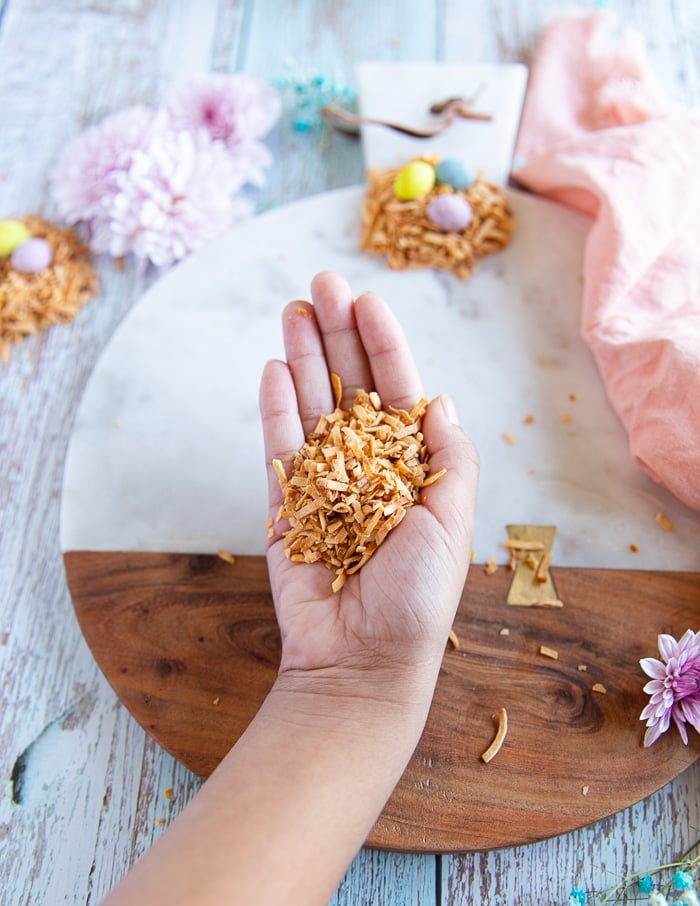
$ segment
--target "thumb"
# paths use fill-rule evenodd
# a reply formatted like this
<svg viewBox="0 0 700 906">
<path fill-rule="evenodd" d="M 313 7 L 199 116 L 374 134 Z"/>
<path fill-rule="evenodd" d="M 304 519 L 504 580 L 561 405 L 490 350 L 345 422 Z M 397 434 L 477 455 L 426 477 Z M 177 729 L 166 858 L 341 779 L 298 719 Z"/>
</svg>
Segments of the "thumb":
<svg viewBox="0 0 700 906">
<path fill-rule="evenodd" d="M 453 401 L 448 395 L 444 394 L 430 402 L 423 419 L 422 431 L 430 459 L 430 474 L 435 474 L 444 468 L 447 472 L 422 492 L 422 502 L 457 544 L 463 547 L 468 562 L 472 537 L 479 469 L 479 455 L 473 443 L 459 426 L 457 414 Z"/>
</svg>

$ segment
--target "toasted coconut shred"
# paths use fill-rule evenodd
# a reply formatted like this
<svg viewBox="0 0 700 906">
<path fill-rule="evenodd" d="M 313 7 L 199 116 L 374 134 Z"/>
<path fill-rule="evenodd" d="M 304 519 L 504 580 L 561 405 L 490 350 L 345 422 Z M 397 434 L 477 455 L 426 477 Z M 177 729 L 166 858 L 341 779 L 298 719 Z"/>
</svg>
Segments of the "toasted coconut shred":
<svg viewBox="0 0 700 906">
<path fill-rule="evenodd" d="M 481 755 L 482 760 L 486 763 L 490 762 L 498 753 L 502 747 L 506 737 L 508 729 L 508 716 L 506 708 L 499 708 L 497 713 L 498 725 L 496 735 L 488 748 Z"/>
<path fill-rule="evenodd" d="M 431 484 L 444 474 L 444 469 L 428 477 L 430 468 L 420 424 L 428 402 L 423 398 L 409 411 L 390 407 L 385 411 L 377 393 L 359 390 L 350 410 L 340 408 L 340 381 L 334 374 L 332 382 L 337 404 L 333 413 L 321 417 L 315 429 L 294 458 L 291 476 L 287 477 L 280 461 L 273 462 L 283 493 L 283 502 L 277 517 L 289 519 L 290 527 L 285 533 L 285 554 L 291 561 L 309 563 L 321 562 L 337 573 L 331 587 L 337 592 L 345 583 L 347 578 L 361 569 L 388 535 L 403 519 L 408 508 L 419 501 L 421 489 Z"/>
</svg>

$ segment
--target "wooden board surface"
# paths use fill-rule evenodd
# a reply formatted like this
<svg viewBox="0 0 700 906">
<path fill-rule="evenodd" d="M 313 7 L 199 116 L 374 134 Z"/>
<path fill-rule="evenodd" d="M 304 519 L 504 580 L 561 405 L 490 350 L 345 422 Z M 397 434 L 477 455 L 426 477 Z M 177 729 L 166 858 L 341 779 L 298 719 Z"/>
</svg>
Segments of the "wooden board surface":
<svg viewBox="0 0 700 906">
<path fill-rule="evenodd" d="M 420 852 L 484 850 L 534 841 L 587 825 L 646 797 L 693 763 L 700 753 L 700 743 L 694 733 L 688 748 L 671 732 L 650 749 L 642 748 L 643 725 L 637 719 L 646 699 L 639 658 L 654 655 L 658 632 L 677 634 L 696 624 L 700 606 L 700 574 L 566 568 L 551 570 L 557 592 L 566 605 L 560 611 L 509 606 L 505 602 L 512 573 L 503 568 L 490 577 L 476 564 L 471 569 L 454 626 L 461 643 L 457 651 L 448 645 L 425 732 L 410 764 L 367 841 L 374 847 Z M 143 727 L 165 748 L 197 774 L 207 777 L 246 727 L 274 681 L 280 654 L 280 640 L 271 600 L 265 559 L 241 556 L 232 566 L 215 556 L 158 553 L 70 552 L 63 557 L 77 615 L 91 650 L 116 693 Z M 511 720 L 504 748 L 488 766 L 479 759 L 495 733 L 494 713 L 505 706 Z M 559 652 L 556 661 L 539 654 L 541 644 Z M 604 684 L 605 694 L 592 691 L 594 684 Z"/>
</svg>

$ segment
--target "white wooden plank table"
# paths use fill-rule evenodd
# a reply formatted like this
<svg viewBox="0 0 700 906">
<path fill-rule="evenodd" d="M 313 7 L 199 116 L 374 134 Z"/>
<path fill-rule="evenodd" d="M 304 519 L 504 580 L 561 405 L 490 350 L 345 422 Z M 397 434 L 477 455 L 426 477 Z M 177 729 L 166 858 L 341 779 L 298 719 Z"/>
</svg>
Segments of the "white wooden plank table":
<svg viewBox="0 0 700 906">
<path fill-rule="evenodd" d="M 104 260 L 99 263 L 102 292 L 72 323 L 36 337 L 14 351 L 9 366 L 0 370 L 0 774 L 0 904 L 96 903 L 159 835 L 199 787 L 199 781 L 153 743 L 116 700 L 81 637 L 66 587 L 57 536 L 63 465 L 75 409 L 97 358 L 123 316 L 155 278 Z M 174 78 L 209 70 L 242 71 L 266 77 L 279 73 L 289 56 L 302 65 L 348 77 L 359 60 L 529 61 L 544 21 L 569 6 L 550 0 L 497 0 L 486 5 L 455 0 L 338 4 L 321 0 L 201 0 L 195 4 L 182 0 L 6 0 L 0 4 L 0 217 L 37 211 L 48 214 L 47 175 L 62 146 L 82 128 L 131 103 L 156 104 Z M 334 896 L 335 904 L 565 903 L 572 886 L 602 889 L 629 872 L 660 863 L 695 842 L 700 824 L 700 762 L 641 804 L 580 832 L 514 850 L 441 857 L 361 851 Z M 268 140 L 275 157 L 267 188 L 256 198 L 261 209 L 364 180 L 359 145 L 340 135 L 296 132 L 284 122 Z M 700 103 L 700 4 L 675 0 L 621 0 L 610 5 L 646 34 L 657 73 L 675 98 L 691 105 Z"/>
</svg>

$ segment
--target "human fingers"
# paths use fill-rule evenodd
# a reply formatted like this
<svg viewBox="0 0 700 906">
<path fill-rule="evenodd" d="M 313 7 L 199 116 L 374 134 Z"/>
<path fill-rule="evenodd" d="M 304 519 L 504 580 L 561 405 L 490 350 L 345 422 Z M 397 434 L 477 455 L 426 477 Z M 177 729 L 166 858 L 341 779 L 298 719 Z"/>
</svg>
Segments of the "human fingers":
<svg viewBox="0 0 700 906">
<path fill-rule="evenodd" d="M 282 501 L 282 493 L 273 460 L 280 460 L 288 476 L 291 472 L 291 466 L 294 455 L 303 445 L 305 437 L 299 414 L 297 398 L 293 379 L 287 364 L 273 359 L 265 365 L 261 379 L 259 394 L 259 406 L 262 420 L 268 487 L 270 518 L 274 518 Z"/>
<path fill-rule="evenodd" d="M 357 389 L 372 390 L 372 374 L 364 347 L 358 331 L 355 316 L 355 306 L 350 288 L 345 280 L 333 272 L 321 272 L 314 277 L 311 284 L 311 293 L 325 353 L 328 370 L 339 375 L 343 387 L 342 406 L 347 409 L 354 400 Z"/>
<path fill-rule="evenodd" d="M 324 346 L 316 316 L 314 306 L 306 302 L 295 301 L 288 304 L 283 313 L 282 320 L 286 357 L 296 391 L 299 413 L 305 437 L 315 428 L 320 416 L 331 411 L 334 407 L 334 401 Z"/>
<path fill-rule="evenodd" d="M 435 474 L 445 469 L 445 474 L 422 491 L 421 501 L 442 527 L 446 536 L 450 538 L 459 558 L 463 560 L 465 571 L 469 560 L 473 528 L 479 469 L 479 458 L 475 446 L 459 426 L 455 407 L 450 397 L 444 395 L 437 398 L 430 403 L 423 418 L 422 430 L 430 461 L 430 474 Z"/>
<path fill-rule="evenodd" d="M 358 297 L 355 303 L 355 315 L 359 334 L 368 359 L 374 385 L 384 405 L 391 405 L 398 408 L 410 409 L 423 395 L 422 383 L 406 338 L 398 321 L 386 303 L 376 294 L 368 292 Z"/>
</svg>

